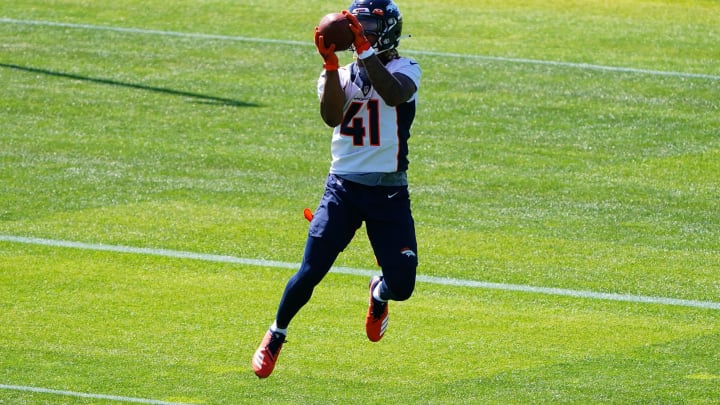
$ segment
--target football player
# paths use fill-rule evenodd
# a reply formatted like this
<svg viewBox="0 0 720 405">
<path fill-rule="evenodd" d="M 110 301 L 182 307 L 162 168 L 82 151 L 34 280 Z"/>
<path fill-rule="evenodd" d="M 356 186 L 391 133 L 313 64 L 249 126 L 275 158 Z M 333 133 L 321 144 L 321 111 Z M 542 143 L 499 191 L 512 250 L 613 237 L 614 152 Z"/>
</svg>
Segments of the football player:
<svg viewBox="0 0 720 405">
<path fill-rule="evenodd" d="M 343 11 L 349 21 L 354 37 L 353 49 L 356 57 L 353 63 L 340 67 L 334 45 L 326 47 L 322 36 L 315 29 L 315 45 L 324 62 L 323 70 L 318 81 L 321 117 L 327 125 L 334 128 L 331 143 L 332 159 L 324 193 L 311 221 L 302 262 L 298 271 L 289 280 L 280 301 L 275 320 L 265 335 L 252 360 L 253 371 L 260 378 L 268 377 L 272 372 L 285 339 L 290 321 L 310 299 L 314 289 L 328 272 L 339 254 L 349 243 L 363 221 L 382 274 L 371 278 L 369 285 L 369 302 L 365 324 L 367 338 L 376 343 L 385 334 L 388 318 L 388 300 L 400 301 L 408 299 L 414 290 L 418 260 L 415 228 L 411 210 L 406 171 L 408 167 L 408 141 L 415 114 L 421 71 L 417 61 L 401 56 L 397 51 L 402 31 L 402 15 L 393 0 L 354 0 L 347 10 Z"/>
</svg>

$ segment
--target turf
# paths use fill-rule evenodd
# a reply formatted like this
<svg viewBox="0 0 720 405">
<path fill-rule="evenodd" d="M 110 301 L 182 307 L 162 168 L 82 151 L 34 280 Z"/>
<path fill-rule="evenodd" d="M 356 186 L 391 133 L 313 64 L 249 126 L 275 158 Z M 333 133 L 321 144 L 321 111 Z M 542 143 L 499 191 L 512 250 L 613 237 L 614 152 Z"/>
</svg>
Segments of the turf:
<svg viewBox="0 0 720 405">
<path fill-rule="evenodd" d="M 421 274 L 466 280 L 714 302 L 720 297 L 720 100 L 720 59 L 714 46 L 720 41 L 720 5 L 715 1 L 517 2 L 455 0 L 439 3 L 422 0 L 399 4 L 411 37 L 400 48 L 420 62 L 423 72 L 419 109 L 411 140 L 410 181 L 418 234 Z M 261 382 L 252 373 L 249 360 L 274 314 L 283 287 L 293 270 L 169 257 L 0 242 L 0 384 L 188 403 L 473 403 L 720 403 L 720 310 L 419 283 L 411 301 L 391 304 L 391 325 L 381 344 L 368 343 L 363 331 L 367 278 L 330 273 L 295 320 L 275 374 Z M 311 44 L 313 27 L 322 15 L 348 5 L 315 1 L 294 5 L 256 1 L 29 1 L 0 3 L 0 188 L 0 235 L 194 252 L 298 263 L 307 228 L 301 209 L 318 204 L 329 162 L 329 131 L 319 118 L 315 84 L 322 62 Z M 0 403 L 117 403 L 106 399 L 0 389 Z M 375 268 L 363 229 L 336 264 L 361 269 Z M 136 29 L 123 30 L 51 25 L 46 22 Z"/>
</svg>

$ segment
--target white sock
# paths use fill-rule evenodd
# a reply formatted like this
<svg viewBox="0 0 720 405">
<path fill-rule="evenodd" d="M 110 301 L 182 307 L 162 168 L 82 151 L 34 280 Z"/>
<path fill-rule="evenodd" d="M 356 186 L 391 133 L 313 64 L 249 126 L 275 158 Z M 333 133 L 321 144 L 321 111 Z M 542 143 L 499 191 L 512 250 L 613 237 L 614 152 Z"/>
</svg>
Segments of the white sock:
<svg viewBox="0 0 720 405">
<path fill-rule="evenodd" d="M 277 332 L 278 332 L 286 336 L 288 331 L 287 328 L 283 329 L 278 328 L 277 325 L 276 321 L 275 320 L 271 326 L 270 326 L 269 330 L 274 333 Z"/>
<path fill-rule="evenodd" d="M 372 295 L 375 300 L 382 302 L 387 302 L 387 300 L 381 298 L 380 295 L 380 289 L 382 282 L 380 283 L 378 283 L 376 287 L 373 290 Z"/>
</svg>

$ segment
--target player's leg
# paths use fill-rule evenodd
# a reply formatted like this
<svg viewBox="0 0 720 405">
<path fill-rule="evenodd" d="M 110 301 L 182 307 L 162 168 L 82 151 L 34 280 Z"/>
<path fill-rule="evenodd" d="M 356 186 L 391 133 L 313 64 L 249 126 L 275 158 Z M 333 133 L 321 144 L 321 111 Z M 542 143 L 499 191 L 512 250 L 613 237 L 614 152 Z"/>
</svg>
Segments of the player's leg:
<svg viewBox="0 0 720 405">
<path fill-rule="evenodd" d="M 347 203 L 348 191 L 343 182 L 333 175 L 329 175 L 324 194 L 310 224 L 302 263 L 296 274 L 291 277 L 287 284 L 277 312 L 276 326 L 281 329 L 286 329 L 292 319 L 297 313 L 310 299 L 314 290 L 330 269 L 338 255 L 350 242 L 361 223 L 361 218 L 352 205 Z"/>
<path fill-rule="evenodd" d="M 314 290 L 330 269 L 340 251 L 335 243 L 330 243 L 327 239 L 308 236 L 306 243 L 304 256 L 299 270 L 291 277 L 286 286 L 277 311 L 275 326 L 280 329 L 287 329 L 291 320 L 310 299 Z"/>
<path fill-rule="evenodd" d="M 382 213 L 366 221 L 367 232 L 379 265 L 382 269 L 383 275 L 383 281 L 378 287 L 379 297 L 384 300 L 402 301 L 410 298 L 414 289 L 418 262 L 415 226 L 410 207 L 410 200 L 406 188 L 398 188 L 402 191 L 385 203 Z M 381 197 L 387 200 L 387 193 L 383 193 Z"/>
<path fill-rule="evenodd" d="M 311 298 L 314 288 L 328 272 L 339 252 L 335 244 L 323 238 L 308 236 L 306 243 L 304 257 L 300 268 L 290 279 L 287 283 L 278 307 L 275 322 L 271 325 L 253 358 L 253 368 L 257 377 L 266 378 L 272 373 L 277 359 L 288 332 L 287 329 L 292 319 Z"/>
<path fill-rule="evenodd" d="M 311 298 L 314 289 L 328 272 L 340 252 L 347 246 L 361 222 L 359 215 L 348 205 L 342 201 L 347 192 L 340 181 L 336 181 L 335 176 L 329 176 L 325 193 L 310 225 L 302 263 L 299 269 L 287 283 L 276 314 L 276 319 L 265 336 L 253 359 L 253 369 L 258 377 L 265 378 L 271 374 L 285 338 L 290 321 Z"/>
<path fill-rule="evenodd" d="M 366 330 L 368 337 L 371 341 L 379 341 L 383 336 L 388 323 L 388 300 L 400 301 L 408 299 L 414 290 L 418 260 L 417 255 L 417 245 L 414 224 L 410 209 L 410 203 L 406 188 L 397 193 L 383 193 L 380 197 L 384 208 L 376 215 L 366 221 L 366 228 L 378 262 L 382 269 L 383 277 L 376 276 L 372 278 L 370 284 L 368 312 L 366 318 Z M 388 199 L 388 195 L 394 198 Z"/>
</svg>

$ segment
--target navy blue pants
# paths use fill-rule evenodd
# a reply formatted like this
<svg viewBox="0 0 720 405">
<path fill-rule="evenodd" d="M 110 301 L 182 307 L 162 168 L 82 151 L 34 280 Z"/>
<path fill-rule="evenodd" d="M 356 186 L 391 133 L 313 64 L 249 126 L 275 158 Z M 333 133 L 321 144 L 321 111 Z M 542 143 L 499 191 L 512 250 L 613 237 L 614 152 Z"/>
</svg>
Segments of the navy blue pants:
<svg viewBox="0 0 720 405">
<path fill-rule="evenodd" d="M 400 301 L 408 299 L 414 290 L 417 264 L 417 245 L 414 223 L 410 207 L 410 200 L 407 186 L 367 186 L 345 180 L 331 174 L 328 178 L 324 194 L 311 222 L 302 263 L 298 271 L 288 282 L 279 305 L 276 320 L 278 328 L 286 328 L 297 313 L 310 299 L 314 289 L 328 272 L 339 254 L 351 241 L 359 227 L 365 222 L 367 233 L 384 278 L 383 298 Z"/>
</svg>

